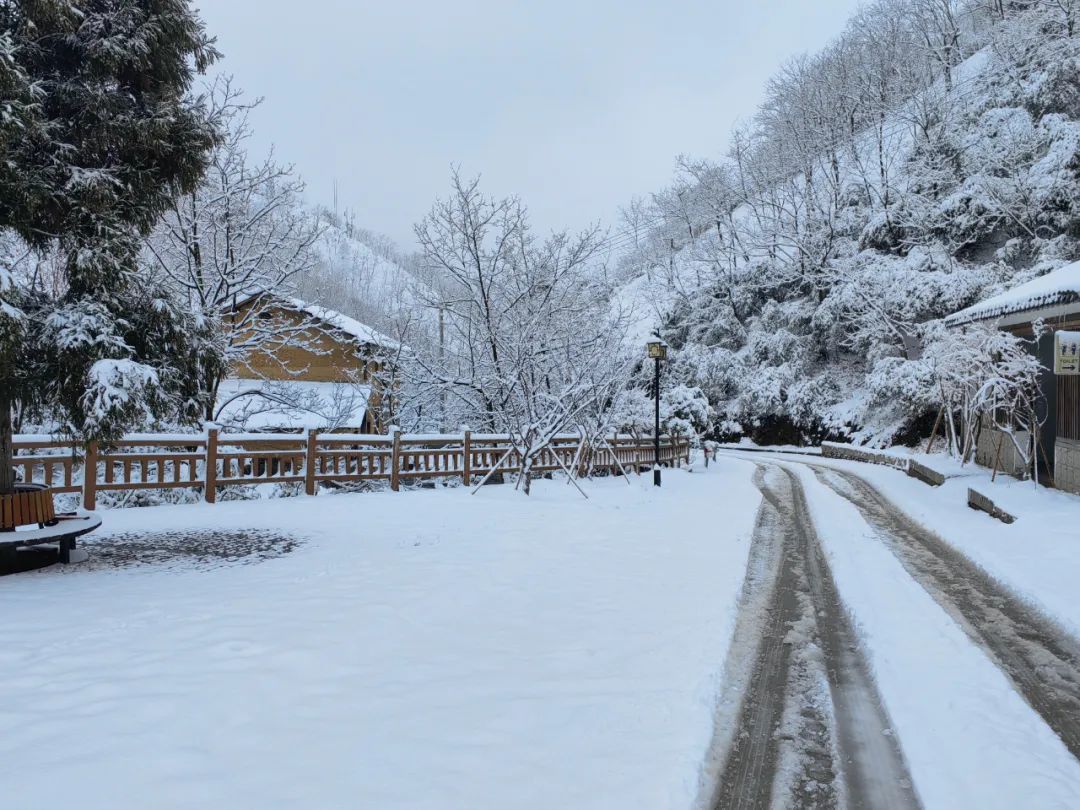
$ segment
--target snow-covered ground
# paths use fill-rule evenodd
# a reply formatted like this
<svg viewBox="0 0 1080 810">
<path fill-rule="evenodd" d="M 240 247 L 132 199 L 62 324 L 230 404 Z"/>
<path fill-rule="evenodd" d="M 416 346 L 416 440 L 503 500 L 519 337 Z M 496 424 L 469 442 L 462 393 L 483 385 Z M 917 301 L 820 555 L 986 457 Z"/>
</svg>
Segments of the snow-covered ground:
<svg viewBox="0 0 1080 810">
<path fill-rule="evenodd" d="M 695 472 L 668 471 L 661 491 L 646 478 L 587 482 L 588 502 L 562 481 L 540 482 L 529 499 L 505 486 L 485 487 L 476 497 L 461 489 L 107 511 L 107 534 L 181 529 L 254 530 L 302 535 L 307 541 L 289 554 L 257 563 L 198 568 L 181 563 L 110 570 L 86 565 L 10 577 L 0 584 L 3 620 L 0 630 L 0 780 L 4 807 L 159 808 L 196 807 L 546 808 L 684 808 L 696 796 L 701 759 L 712 734 L 712 715 L 759 498 L 746 463 L 730 459 Z"/>
<path fill-rule="evenodd" d="M 1075 599 L 1080 578 L 1080 497 L 1001 474 L 992 482 L 990 470 L 971 463 L 964 465 L 943 455 L 918 453 L 898 448 L 888 452 L 904 458 L 914 458 L 947 476 L 941 487 L 931 487 L 889 467 L 816 457 L 814 463 L 854 472 L 877 487 L 910 516 L 933 531 L 999 581 L 1063 625 L 1072 634 L 1080 638 L 1080 600 Z M 993 499 L 995 503 L 1018 518 L 1014 524 L 1005 524 L 985 514 L 965 507 L 969 487 Z M 765 456 L 771 448 L 756 448 Z M 781 461 L 783 454 L 772 456 Z"/>
</svg>

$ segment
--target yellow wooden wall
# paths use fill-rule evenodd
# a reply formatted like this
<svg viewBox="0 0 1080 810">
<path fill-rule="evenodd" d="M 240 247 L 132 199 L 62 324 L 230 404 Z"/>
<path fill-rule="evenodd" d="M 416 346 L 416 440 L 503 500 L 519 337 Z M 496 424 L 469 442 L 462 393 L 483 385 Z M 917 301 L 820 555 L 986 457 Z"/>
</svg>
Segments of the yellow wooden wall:
<svg viewBox="0 0 1080 810">
<path fill-rule="evenodd" d="M 282 335 L 282 342 L 248 354 L 245 361 L 234 364 L 229 376 L 240 379 L 264 379 L 276 381 L 366 383 L 371 385 L 365 429 L 375 432 L 382 432 L 374 418 L 381 406 L 381 385 L 372 376 L 380 367 L 370 354 L 370 350 L 351 336 L 328 325 L 323 329 L 309 327 L 301 328 L 308 316 L 283 307 L 262 305 L 255 316 L 269 322 L 274 331 Z M 243 325 L 252 314 L 254 301 L 238 306 L 235 322 Z M 248 327 L 240 326 L 243 331 L 250 331 Z"/>
</svg>

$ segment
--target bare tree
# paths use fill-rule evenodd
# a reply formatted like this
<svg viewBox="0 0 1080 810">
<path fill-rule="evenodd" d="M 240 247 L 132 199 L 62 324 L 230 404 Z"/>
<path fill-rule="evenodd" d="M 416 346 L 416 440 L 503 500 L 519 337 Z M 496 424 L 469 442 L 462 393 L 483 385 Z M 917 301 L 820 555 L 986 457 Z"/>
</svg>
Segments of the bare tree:
<svg viewBox="0 0 1080 810">
<path fill-rule="evenodd" d="M 540 241 L 532 234 L 524 206 L 517 198 L 491 199 L 481 193 L 478 180 L 464 180 L 454 171 L 450 197 L 438 201 L 415 231 L 438 287 L 430 292 L 427 305 L 443 313 L 445 335 L 439 345 L 413 354 L 413 375 L 424 383 L 418 387 L 433 409 L 445 402 L 460 422 L 471 421 L 482 429 L 509 433 L 522 465 L 518 485 L 528 494 L 535 463 L 559 433 L 575 428 L 590 410 L 605 406 L 612 379 L 629 373 L 620 349 L 622 320 L 608 308 L 609 290 L 603 289 L 587 268 L 602 244 L 596 227 L 573 237 L 562 231 Z"/>
<path fill-rule="evenodd" d="M 179 303 L 195 315 L 200 328 L 198 371 L 203 399 L 199 406 L 210 420 L 219 384 L 232 366 L 243 364 L 253 351 L 272 351 L 275 346 L 302 340 L 311 324 L 287 324 L 265 316 L 274 298 L 263 294 L 289 295 L 296 277 L 313 265 L 312 247 L 319 235 L 319 227 L 302 207 L 303 184 L 290 167 L 277 164 L 272 154 L 260 162 L 252 162 L 246 148 L 252 134 L 248 114 L 260 102 L 246 102 L 229 77 L 214 82 L 209 93 L 214 116 L 219 120 L 224 134 L 201 184 L 194 192 L 181 196 L 145 241 L 145 254 L 151 271 L 161 275 Z M 247 300 L 252 303 L 238 315 L 237 303 Z"/>
</svg>

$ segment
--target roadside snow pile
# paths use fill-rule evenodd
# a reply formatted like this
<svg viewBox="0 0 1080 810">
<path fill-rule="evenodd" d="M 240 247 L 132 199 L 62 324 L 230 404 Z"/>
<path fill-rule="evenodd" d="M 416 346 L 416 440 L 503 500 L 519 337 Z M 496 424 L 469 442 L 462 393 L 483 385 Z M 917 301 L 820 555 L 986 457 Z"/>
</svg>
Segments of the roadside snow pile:
<svg viewBox="0 0 1080 810">
<path fill-rule="evenodd" d="M 1 774 L 7 807 L 188 807 L 553 808 L 690 807 L 697 790 L 700 763 L 711 737 L 714 706 L 759 497 L 745 462 L 722 460 L 705 472 L 668 472 L 659 491 L 644 477 L 587 483 L 588 501 L 560 481 L 538 481 L 529 499 L 507 487 L 485 487 L 475 497 L 460 489 L 106 512 L 106 533 L 85 543 L 86 549 L 135 533 L 165 531 L 288 534 L 306 540 L 289 553 L 251 565 L 44 572 L 5 579 L 0 647 Z"/>
</svg>

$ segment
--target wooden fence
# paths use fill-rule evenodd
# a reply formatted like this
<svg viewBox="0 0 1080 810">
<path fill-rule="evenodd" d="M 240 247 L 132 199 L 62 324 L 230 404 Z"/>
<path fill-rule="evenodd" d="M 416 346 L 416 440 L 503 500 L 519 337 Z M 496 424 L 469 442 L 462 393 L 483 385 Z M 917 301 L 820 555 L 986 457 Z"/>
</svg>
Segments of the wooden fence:
<svg viewBox="0 0 1080 810">
<path fill-rule="evenodd" d="M 206 501 L 213 504 L 221 487 L 273 483 L 302 483 L 307 494 L 315 495 L 320 485 L 383 480 L 396 492 L 405 481 L 459 476 L 465 484 L 479 480 L 490 472 L 513 473 L 520 469 L 520 457 L 507 436 L 467 433 L 452 435 L 381 435 L 318 433 L 232 434 L 211 430 L 204 434 L 132 434 L 107 446 L 92 443 L 83 449 L 47 436 L 15 435 L 14 467 L 21 480 L 46 484 L 59 493 L 81 493 L 84 508 L 95 509 L 98 492 L 147 489 L 201 488 Z M 560 436 L 534 460 L 533 471 L 540 474 L 561 470 L 638 471 L 654 463 L 653 437 L 638 438 L 616 435 L 605 441 L 583 446 L 578 436 Z M 689 458 L 689 440 L 671 437 L 661 439 L 661 464 L 676 467 Z"/>
</svg>

